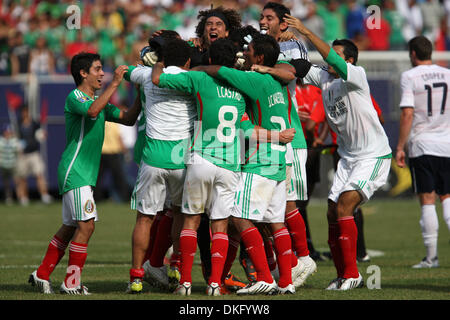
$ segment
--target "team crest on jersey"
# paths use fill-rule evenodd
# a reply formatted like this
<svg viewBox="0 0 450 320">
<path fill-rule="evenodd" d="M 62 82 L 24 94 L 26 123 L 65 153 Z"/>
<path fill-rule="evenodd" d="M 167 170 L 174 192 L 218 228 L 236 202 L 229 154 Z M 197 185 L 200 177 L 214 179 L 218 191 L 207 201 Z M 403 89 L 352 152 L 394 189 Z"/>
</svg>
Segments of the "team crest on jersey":
<svg viewBox="0 0 450 320">
<path fill-rule="evenodd" d="M 90 214 L 94 212 L 95 206 L 94 202 L 91 200 L 87 200 L 84 206 L 84 211 L 88 214 Z"/>
<path fill-rule="evenodd" d="M 78 100 L 82 103 L 86 102 L 88 99 L 86 97 L 82 96 L 83 97 L 79 97 Z"/>
</svg>

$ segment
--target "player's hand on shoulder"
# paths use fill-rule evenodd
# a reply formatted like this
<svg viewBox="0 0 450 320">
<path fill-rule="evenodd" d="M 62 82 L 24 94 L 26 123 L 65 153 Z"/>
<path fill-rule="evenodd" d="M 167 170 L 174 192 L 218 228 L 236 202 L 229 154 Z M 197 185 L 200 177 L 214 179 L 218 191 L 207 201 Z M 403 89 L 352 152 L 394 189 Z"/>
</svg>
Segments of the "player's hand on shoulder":
<svg viewBox="0 0 450 320">
<path fill-rule="evenodd" d="M 281 143 L 290 143 L 294 138 L 296 132 L 295 128 L 291 128 L 284 130 L 280 132 L 280 136 L 279 139 Z"/>
<path fill-rule="evenodd" d="M 257 65 L 255 64 L 251 66 L 251 71 L 254 71 L 260 73 L 269 73 L 269 72 L 271 68 L 266 66 L 261 65 Z"/>
<path fill-rule="evenodd" d="M 279 42 L 283 42 L 291 40 L 298 40 L 298 38 L 290 31 L 285 31 L 280 34 Z"/>
</svg>

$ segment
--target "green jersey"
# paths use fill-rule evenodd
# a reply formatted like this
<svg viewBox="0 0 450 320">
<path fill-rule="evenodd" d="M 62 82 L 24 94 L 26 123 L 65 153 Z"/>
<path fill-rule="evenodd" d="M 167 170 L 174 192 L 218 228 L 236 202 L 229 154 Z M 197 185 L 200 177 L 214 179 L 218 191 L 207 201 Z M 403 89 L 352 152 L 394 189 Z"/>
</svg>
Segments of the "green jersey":
<svg viewBox="0 0 450 320">
<path fill-rule="evenodd" d="M 203 72 L 191 71 L 177 74 L 162 74 L 160 78 L 160 82 L 159 86 L 174 89 L 191 94 L 195 97 L 196 101 L 198 120 L 195 129 L 190 150 L 216 165 L 232 171 L 240 171 L 240 121 L 245 111 L 245 100 L 241 93 L 223 82 L 211 77 Z"/>
<path fill-rule="evenodd" d="M 250 102 L 249 117 L 253 124 L 260 126 L 267 130 L 275 130 L 279 131 L 290 127 L 288 117 L 288 97 L 287 90 L 269 74 L 262 74 L 255 72 L 247 72 L 224 67 L 220 67 L 218 74 L 218 78 L 228 83 L 242 92 L 248 97 Z M 249 147 L 246 151 L 245 160 L 242 167 L 242 171 L 257 174 L 273 180 L 280 181 L 285 180 L 286 176 L 286 162 L 285 158 L 286 150 L 286 145 L 274 143 L 250 143 Z"/>
<path fill-rule="evenodd" d="M 289 104 L 288 109 L 289 119 L 289 123 L 292 128 L 295 128 L 296 132 L 292 141 L 291 145 L 293 149 L 307 149 L 307 146 L 303 130 L 296 106 L 298 105 L 294 102 L 295 97 L 291 97 L 289 85 L 286 89 L 288 97 Z"/>
<path fill-rule="evenodd" d="M 103 110 L 98 114 L 96 118 L 90 118 L 87 114 L 88 109 L 97 97 L 93 99 L 78 89 L 74 89 L 67 97 L 64 109 L 65 119 L 66 145 L 58 166 L 58 179 L 59 193 L 62 194 L 72 189 L 84 186 L 95 186 L 97 180 L 104 137 L 105 121 L 114 121 L 119 119 L 120 113 L 120 109 L 111 104 L 107 104 Z"/>
</svg>

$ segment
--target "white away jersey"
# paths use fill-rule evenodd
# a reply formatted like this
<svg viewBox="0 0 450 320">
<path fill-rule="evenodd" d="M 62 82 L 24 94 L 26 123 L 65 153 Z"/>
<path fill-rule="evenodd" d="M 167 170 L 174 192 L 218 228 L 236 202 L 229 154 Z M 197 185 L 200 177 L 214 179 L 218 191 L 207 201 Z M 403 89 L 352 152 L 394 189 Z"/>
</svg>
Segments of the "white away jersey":
<svg viewBox="0 0 450 320">
<path fill-rule="evenodd" d="M 382 157 L 391 154 L 391 150 L 386 133 L 380 122 L 377 114 L 371 100 L 370 91 L 365 71 L 362 67 L 357 66 L 347 63 L 347 81 L 340 78 L 336 78 L 321 68 L 313 65 L 304 79 L 305 84 L 311 84 L 321 89 L 324 107 L 326 116 L 331 129 L 337 134 L 338 153 L 342 158 L 349 159 L 364 159 Z"/>
<path fill-rule="evenodd" d="M 444 157 L 450 157 L 450 110 L 447 110 L 450 105 L 448 94 L 448 90 L 450 86 L 450 70 L 436 65 L 420 65 L 402 73 L 401 80 L 401 84 L 402 94 L 400 104 L 400 108 L 409 107 L 414 107 L 414 113 L 413 121 L 408 143 L 409 157 L 417 157 L 423 155 L 430 155 Z"/>
<path fill-rule="evenodd" d="M 180 140 L 188 138 L 193 135 L 194 126 L 194 122 L 197 118 L 196 106 L 195 101 L 191 96 L 179 91 L 159 87 L 154 85 L 151 80 L 152 68 L 144 66 L 139 66 L 131 70 L 130 80 L 135 83 L 142 85 L 146 96 L 145 114 L 146 120 L 146 135 L 150 138 L 160 140 Z M 186 71 L 178 67 L 172 66 L 163 69 L 164 73 L 172 74 L 176 74 Z"/>
</svg>

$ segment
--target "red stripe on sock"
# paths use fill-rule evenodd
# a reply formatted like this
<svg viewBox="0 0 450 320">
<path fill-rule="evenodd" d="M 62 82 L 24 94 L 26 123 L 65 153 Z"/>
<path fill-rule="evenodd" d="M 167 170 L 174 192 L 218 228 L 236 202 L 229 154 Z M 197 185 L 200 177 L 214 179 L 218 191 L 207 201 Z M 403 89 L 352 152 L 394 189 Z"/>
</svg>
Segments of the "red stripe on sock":
<svg viewBox="0 0 450 320">
<path fill-rule="evenodd" d="M 257 275 L 257 281 L 265 281 L 269 283 L 273 283 L 273 279 L 267 262 L 267 258 L 265 254 L 262 237 L 259 232 L 256 228 L 252 227 L 243 231 L 241 234 L 241 238 L 243 242 L 247 252 L 255 268 Z"/>
<path fill-rule="evenodd" d="M 217 232 L 212 235 L 211 254 L 211 271 L 208 283 L 216 282 L 215 283 L 221 284 L 221 278 L 223 271 L 228 249 L 229 244 L 228 235 L 225 233 Z"/>
<path fill-rule="evenodd" d="M 285 287 L 290 284 L 292 284 L 292 277 L 291 268 L 292 264 L 291 257 L 292 259 L 291 239 L 287 229 L 283 228 L 273 234 L 274 239 L 274 243 L 275 249 L 277 253 L 277 260 L 280 276 L 278 283 L 279 287 Z"/>
<path fill-rule="evenodd" d="M 183 229 L 180 234 L 179 247 L 181 254 L 181 266 L 180 275 L 181 273 L 180 283 L 187 282 L 191 282 L 192 284 L 191 272 L 195 254 L 197 247 L 197 233 L 195 230 L 187 229 Z"/>
<path fill-rule="evenodd" d="M 43 260 L 37 270 L 37 277 L 44 280 L 48 280 L 51 274 L 64 255 L 66 247 L 67 247 L 68 243 L 64 243 L 61 239 L 56 236 L 54 236 L 50 242 Z"/>
</svg>

